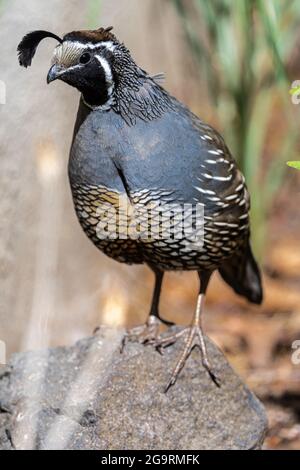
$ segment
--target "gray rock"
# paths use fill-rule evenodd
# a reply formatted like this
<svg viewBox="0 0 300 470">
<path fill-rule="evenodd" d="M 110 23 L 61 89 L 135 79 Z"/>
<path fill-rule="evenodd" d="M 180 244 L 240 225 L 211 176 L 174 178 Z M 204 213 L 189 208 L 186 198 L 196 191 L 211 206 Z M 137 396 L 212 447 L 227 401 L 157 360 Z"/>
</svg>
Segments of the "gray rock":
<svg viewBox="0 0 300 470">
<path fill-rule="evenodd" d="M 208 351 L 216 372 L 221 381 L 221 388 L 216 387 L 202 366 L 199 351 L 194 350 L 176 384 L 165 394 L 164 389 L 183 343 L 179 343 L 167 349 L 163 357 L 152 348 L 130 343 L 122 355 L 119 351 L 123 331 L 103 327 L 95 337 L 84 339 L 73 346 L 15 355 L 8 366 L 0 372 L 0 449 L 107 449 L 112 450 L 141 449 L 186 450 L 215 449 L 256 449 L 261 447 L 267 426 L 264 408 L 231 368 L 222 354 L 214 344 L 207 339 Z"/>
</svg>

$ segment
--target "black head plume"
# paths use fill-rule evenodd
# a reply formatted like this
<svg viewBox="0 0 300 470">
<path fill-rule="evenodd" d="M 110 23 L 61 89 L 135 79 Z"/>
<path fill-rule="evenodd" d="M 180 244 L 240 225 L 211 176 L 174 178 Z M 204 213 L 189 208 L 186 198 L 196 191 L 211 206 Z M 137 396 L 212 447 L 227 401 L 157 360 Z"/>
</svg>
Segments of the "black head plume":
<svg viewBox="0 0 300 470">
<path fill-rule="evenodd" d="M 18 46 L 17 50 L 18 52 L 19 62 L 21 66 L 27 67 L 31 65 L 34 56 L 37 48 L 40 42 L 44 39 L 50 37 L 55 39 L 62 44 L 63 40 L 54 34 L 50 32 L 41 30 L 37 30 L 29 33 L 24 37 Z"/>
</svg>

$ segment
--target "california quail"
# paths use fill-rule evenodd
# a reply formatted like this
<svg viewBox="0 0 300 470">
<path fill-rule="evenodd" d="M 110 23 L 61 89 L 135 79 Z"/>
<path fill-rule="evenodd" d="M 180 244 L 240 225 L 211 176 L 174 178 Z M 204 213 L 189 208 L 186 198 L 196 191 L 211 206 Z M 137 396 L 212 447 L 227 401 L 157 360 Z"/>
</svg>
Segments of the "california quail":
<svg viewBox="0 0 300 470">
<path fill-rule="evenodd" d="M 168 93 L 158 82 L 135 63 L 126 47 L 117 40 L 110 28 L 97 30 L 71 32 L 62 38 L 45 31 L 37 31 L 26 35 L 18 46 L 20 64 L 26 67 L 30 65 L 38 45 L 43 38 L 52 37 L 58 40 L 47 80 L 48 84 L 58 78 L 82 92 L 69 160 L 69 177 L 75 207 L 81 226 L 93 243 L 107 255 L 120 262 L 146 264 L 155 272 L 156 282 L 148 323 L 133 330 L 128 337 L 152 343 L 159 349 L 169 345 L 185 335 L 185 348 L 173 372 L 167 388 L 174 384 L 193 347 L 198 345 L 202 353 L 203 364 L 213 379 L 217 381 L 208 359 L 201 324 L 201 315 L 207 287 L 212 274 L 216 269 L 235 292 L 258 304 L 262 302 L 262 290 L 260 273 L 252 253 L 249 241 L 249 196 L 244 179 L 221 136 Z M 159 312 L 158 306 L 163 274 L 169 270 L 195 270 L 199 273 L 200 285 L 197 305 L 192 325 L 167 338 L 158 335 Z M 164 223 L 167 219 L 169 231 L 165 232 Z M 149 226 L 153 229 L 149 236 Z"/>
</svg>

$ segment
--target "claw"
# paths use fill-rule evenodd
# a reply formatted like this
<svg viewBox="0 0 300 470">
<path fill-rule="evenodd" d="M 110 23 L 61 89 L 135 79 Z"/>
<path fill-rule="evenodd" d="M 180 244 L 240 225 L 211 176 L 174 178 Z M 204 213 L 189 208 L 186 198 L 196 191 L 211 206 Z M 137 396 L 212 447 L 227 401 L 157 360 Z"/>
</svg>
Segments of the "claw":
<svg viewBox="0 0 300 470">
<path fill-rule="evenodd" d="M 126 334 L 122 339 L 122 341 L 120 347 L 120 353 L 121 355 L 124 351 L 125 347 L 127 343 L 127 339 Z"/>
<path fill-rule="evenodd" d="M 173 378 L 171 378 L 168 383 L 164 390 L 165 395 L 171 387 L 175 384 L 176 380 L 175 379 L 175 382 Z"/>
<path fill-rule="evenodd" d="M 162 356 L 164 356 L 164 351 L 163 347 L 158 345 L 159 346 L 155 346 L 156 351 Z"/>
<path fill-rule="evenodd" d="M 212 381 L 213 381 L 218 388 L 222 387 L 221 386 L 221 381 L 219 377 L 211 370 L 213 369 L 207 369 L 208 372 Z"/>
<path fill-rule="evenodd" d="M 157 340 L 159 332 L 160 321 L 156 316 L 151 315 L 148 320 L 148 322 L 144 325 L 136 327 L 128 331 L 125 335 L 122 341 L 120 352 L 122 353 L 125 347 L 128 342 L 137 342 L 141 344 L 150 345 L 154 344 Z"/>
</svg>

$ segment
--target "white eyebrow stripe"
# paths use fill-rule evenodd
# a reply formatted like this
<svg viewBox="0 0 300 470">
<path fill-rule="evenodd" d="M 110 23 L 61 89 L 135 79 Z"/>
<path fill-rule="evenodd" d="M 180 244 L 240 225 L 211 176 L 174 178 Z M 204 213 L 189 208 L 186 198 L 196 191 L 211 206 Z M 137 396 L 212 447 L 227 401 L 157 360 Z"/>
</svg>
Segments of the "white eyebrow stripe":
<svg viewBox="0 0 300 470">
<path fill-rule="evenodd" d="M 101 47 L 104 47 L 113 52 L 117 46 L 111 41 L 101 41 L 98 43 L 83 43 L 79 41 L 75 41 L 67 40 L 69 41 L 65 41 L 61 44 L 69 45 L 75 47 L 79 49 L 97 49 Z M 56 46 L 60 48 L 60 45 Z"/>
</svg>

